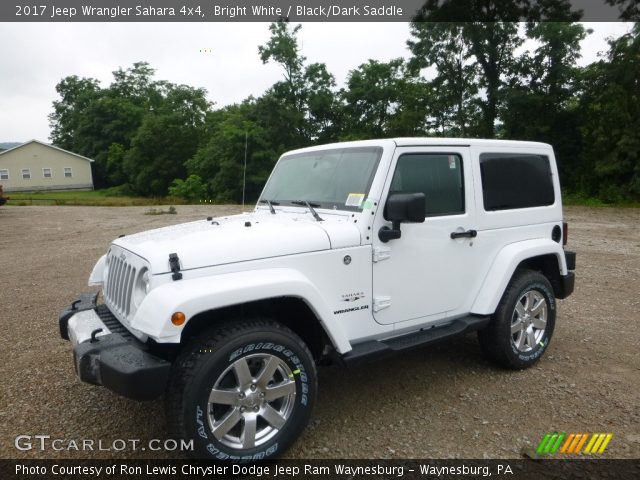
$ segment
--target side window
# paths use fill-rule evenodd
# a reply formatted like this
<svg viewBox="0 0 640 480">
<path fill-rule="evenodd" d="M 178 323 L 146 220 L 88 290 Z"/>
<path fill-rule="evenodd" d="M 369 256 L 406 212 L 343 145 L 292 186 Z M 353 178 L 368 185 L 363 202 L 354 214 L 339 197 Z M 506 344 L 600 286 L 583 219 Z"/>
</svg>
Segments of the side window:
<svg viewBox="0 0 640 480">
<path fill-rule="evenodd" d="M 435 153 L 403 154 L 398 160 L 390 188 L 390 193 L 417 193 L 421 192 L 425 194 L 427 216 L 433 216 L 461 214 L 465 212 L 464 201 L 464 184 L 461 157 L 457 154 Z"/>
<path fill-rule="evenodd" d="M 29 168 L 22 168 L 21 171 L 22 179 L 24 180 L 31 179 L 31 173 Z"/>
<path fill-rule="evenodd" d="M 543 155 L 525 154 L 484 153 L 479 156 L 482 182 L 484 211 L 492 211 L 533 207 L 546 206 L 553 204 L 555 200 L 551 169 L 548 157 Z"/>
<path fill-rule="evenodd" d="M 67 178 L 72 178 L 72 168 L 70 167 L 64 167 L 64 177 Z"/>
<path fill-rule="evenodd" d="M 4 169 L 0 170 L 0 180 L 9 180 L 9 170 L 7 169 Z"/>
</svg>

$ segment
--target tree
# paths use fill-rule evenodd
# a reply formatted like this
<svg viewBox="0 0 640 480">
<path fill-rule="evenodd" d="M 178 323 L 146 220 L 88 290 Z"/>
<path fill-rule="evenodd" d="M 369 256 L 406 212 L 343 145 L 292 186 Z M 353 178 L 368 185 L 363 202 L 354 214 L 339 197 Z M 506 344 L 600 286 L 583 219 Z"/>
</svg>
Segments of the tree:
<svg viewBox="0 0 640 480">
<path fill-rule="evenodd" d="M 175 178 L 183 178 L 186 173 L 185 162 L 196 153 L 201 137 L 206 113 L 210 105 L 206 98 L 206 90 L 181 85 L 163 84 L 164 98 L 159 109 L 146 115 L 131 142 L 131 146 L 124 158 L 124 170 L 128 177 L 135 192 L 143 195 L 154 196 L 166 195 L 169 186 Z"/>
<path fill-rule="evenodd" d="M 90 78 L 80 78 L 74 74 L 61 80 L 56 86 L 56 91 L 62 98 L 53 102 L 53 112 L 48 117 L 51 130 L 50 138 L 53 144 L 67 150 L 75 151 L 75 133 L 79 124 L 85 116 L 86 110 L 90 104 L 98 98 L 100 89 L 98 80 Z"/>
<path fill-rule="evenodd" d="M 539 141 L 554 145 L 558 165 L 564 186 L 570 188 L 576 184 L 582 150 L 580 127 L 581 118 L 575 98 L 580 70 L 575 64 L 580 55 L 580 43 L 588 33 L 581 24 L 573 22 L 530 22 L 527 26 L 527 36 L 537 42 L 538 46 L 533 52 L 523 54 L 519 60 L 519 75 L 505 91 L 505 107 L 501 115 L 502 123 L 502 134 L 505 138 Z"/>
<path fill-rule="evenodd" d="M 95 186 L 101 187 L 119 184 L 123 179 L 123 155 L 114 145 L 119 145 L 124 150 L 129 150 L 132 139 L 147 113 L 157 108 L 163 97 L 160 88 L 164 88 L 163 82 L 153 82 L 154 70 L 144 62 L 137 62 L 131 68 L 124 70 L 120 68 L 113 72 L 114 81 L 107 89 L 101 89 L 97 81 L 92 79 L 80 79 L 75 76 L 66 77 L 55 87 L 62 99 L 54 102 L 54 111 L 49 117 L 52 130 L 51 138 L 54 144 L 95 160 L 93 168 Z"/>
<path fill-rule="evenodd" d="M 299 50 L 297 35 L 301 28 L 301 24 L 292 28 L 286 19 L 271 23 L 269 29 L 272 35 L 265 45 L 259 46 L 258 50 L 263 63 L 274 61 L 282 66 L 285 80 L 275 83 L 265 96 L 277 104 L 279 113 L 286 122 L 286 126 L 296 134 L 291 146 L 302 146 L 314 142 L 331 140 L 335 135 L 336 109 L 337 105 L 334 92 L 335 80 L 322 63 L 313 63 L 305 66 L 306 57 L 302 56 Z"/>
<path fill-rule="evenodd" d="M 267 124 L 261 124 L 260 113 L 262 109 L 259 105 L 261 101 L 250 98 L 241 104 L 229 106 L 211 113 L 207 118 L 206 135 L 207 141 L 203 143 L 196 153 L 186 164 L 189 173 L 198 175 L 206 182 L 211 196 L 217 201 L 241 202 L 242 198 L 244 161 L 246 152 L 247 163 L 245 200 L 251 201 L 257 198 L 270 172 L 278 157 L 288 147 L 282 147 L 282 150 L 274 150 L 274 145 L 278 145 L 277 132 L 272 131 Z"/>
<path fill-rule="evenodd" d="M 473 56 L 472 61 L 476 66 L 478 73 L 476 82 L 483 95 L 476 99 L 481 111 L 481 116 L 478 127 L 478 135 L 492 139 L 495 135 L 495 125 L 503 99 L 504 87 L 514 73 L 514 50 L 522 44 L 522 40 L 518 35 L 518 25 L 515 20 L 520 18 L 525 14 L 527 4 L 526 0 L 472 0 L 445 2 L 434 0 L 427 0 L 412 22 L 412 30 L 419 34 L 412 49 L 426 56 L 426 46 L 419 43 L 429 44 L 438 51 L 448 51 L 459 52 L 463 59 Z M 454 68 L 453 73 L 449 72 L 450 82 L 459 85 L 462 77 L 458 69 Z M 429 25 L 419 25 L 423 22 L 444 22 L 436 29 Z M 429 57 L 413 61 L 429 63 Z M 456 19 L 459 23 L 451 23 L 452 18 Z"/>
<path fill-rule="evenodd" d="M 632 21 L 636 22 L 640 20 L 640 5 L 637 0 L 606 0 L 611 5 L 617 5 L 620 11 L 620 18 L 626 21 Z"/>
<path fill-rule="evenodd" d="M 606 58 L 595 63 L 586 68 L 582 79 L 583 92 L 580 99 L 581 114 L 585 120 L 582 129 L 585 150 L 581 189 L 589 194 L 594 194 L 606 201 L 617 201 L 625 199 L 640 199 L 640 104 L 640 24 L 635 24 L 632 32 L 609 42 L 610 48 Z"/>
<path fill-rule="evenodd" d="M 421 69 L 435 67 L 436 75 L 428 87 L 425 82 L 425 88 L 431 90 L 433 120 L 436 132 L 445 133 L 454 136 L 468 136 L 472 131 L 472 125 L 477 122 L 477 113 L 476 102 L 478 90 L 478 69 L 472 57 L 471 48 L 464 36 L 464 26 L 460 24 L 417 22 L 411 22 L 411 34 L 414 38 L 406 41 L 413 55 L 409 63 L 410 69 L 417 75 Z"/>
<path fill-rule="evenodd" d="M 386 63 L 370 60 L 350 72 L 347 81 L 347 88 L 341 93 L 345 103 L 345 113 L 347 121 L 351 128 L 348 138 L 379 138 L 385 136 L 389 130 L 391 117 L 395 114 L 399 104 L 399 98 L 401 94 L 403 78 L 403 60 L 399 58 Z"/>
<path fill-rule="evenodd" d="M 370 60 L 349 72 L 346 88 L 339 93 L 344 103 L 342 120 L 346 127 L 341 135 L 341 140 L 376 138 L 387 136 L 409 136 L 423 133 L 427 114 L 426 102 L 420 80 L 411 77 L 408 73 L 404 60 L 400 58 L 385 62 Z"/>
</svg>

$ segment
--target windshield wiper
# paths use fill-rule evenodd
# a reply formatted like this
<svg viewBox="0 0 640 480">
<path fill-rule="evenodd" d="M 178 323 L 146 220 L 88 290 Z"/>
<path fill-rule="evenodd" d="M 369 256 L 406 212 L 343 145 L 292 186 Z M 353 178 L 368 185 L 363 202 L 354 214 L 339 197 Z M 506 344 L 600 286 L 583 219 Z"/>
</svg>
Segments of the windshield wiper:
<svg viewBox="0 0 640 480">
<path fill-rule="evenodd" d="M 322 219 L 315 210 L 314 207 L 320 207 L 320 204 L 315 203 L 311 203 L 305 200 L 298 200 L 294 201 L 291 201 L 292 204 L 299 205 L 303 205 L 307 207 L 313 216 L 316 220 L 317 221 L 323 221 Z"/>
<path fill-rule="evenodd" d="M 268 206 L 270 210 L 271 214 L 276 214 L 276 212 L 274 208 L 273 209 L 273 205 L 279 205 L 279 203 L 277 202 L 266 199 L 262 199 L 258 202 L 261 203 L 266 203 Z"/>
</svg>

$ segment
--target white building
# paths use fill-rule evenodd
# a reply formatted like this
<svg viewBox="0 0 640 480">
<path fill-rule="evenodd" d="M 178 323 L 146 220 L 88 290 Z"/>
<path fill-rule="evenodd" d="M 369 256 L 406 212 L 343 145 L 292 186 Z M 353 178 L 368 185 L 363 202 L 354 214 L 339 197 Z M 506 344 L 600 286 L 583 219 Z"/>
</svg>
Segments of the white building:
<svg viewBox="0 0 640 480">
<path fill-rule="evenodd" d="M 23 144 L 5 151 L 0 152 L 0 183 L 4 188 L 4 192 L 19 191 L 60 190 L 89 190 L 93 189 L 93 183 L 91 167 L 93 160 L 34 139 Z"/>
</svg>

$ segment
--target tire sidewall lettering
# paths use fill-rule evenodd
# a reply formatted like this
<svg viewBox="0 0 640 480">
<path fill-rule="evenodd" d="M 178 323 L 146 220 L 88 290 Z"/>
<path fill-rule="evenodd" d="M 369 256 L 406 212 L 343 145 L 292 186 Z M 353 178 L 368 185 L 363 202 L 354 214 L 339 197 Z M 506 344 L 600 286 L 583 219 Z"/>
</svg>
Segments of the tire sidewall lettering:
<svg viewBox="0 0 640 480">
<path fill-rule="evenodd" d="M 309 386 L 307 371 L 301 358 L 290 348 L 276 342 L 250 342 L 235 348 L 229 353 L 224 356 L 227 366 L 244 356 L 257 353 L 269 353 L 283 359 L 291 369 L 296 386 L 295 406 L 287 424 L 283 427 L 283 431 L 288 428 L 296 416 L 301 415 L 301 409 L 306 409 L 309 405 L 309 395 L 311 390 Z M 203 448 L 210 458 L 221 460 L 244 461 L 262 460 L 276 455 L 279 449 L 279 441 L 265 444 L 263 449 L 253 452 L 249 455 L 234 455 L 228 451 L 221 449 L 221 445 L 217 445 L 210 430 L 209 424 L 205 413 L 208 407 L 208 392 L 212 387 L 217 377 L 215 371 L 220 370 L 220 374 L 226 366 L 213 367 L 214 372 L 204 386 L 198 388 L 197 399 L 195 411 L 194 425 L 196 442 L 203 442 Z"/>
</svg>

